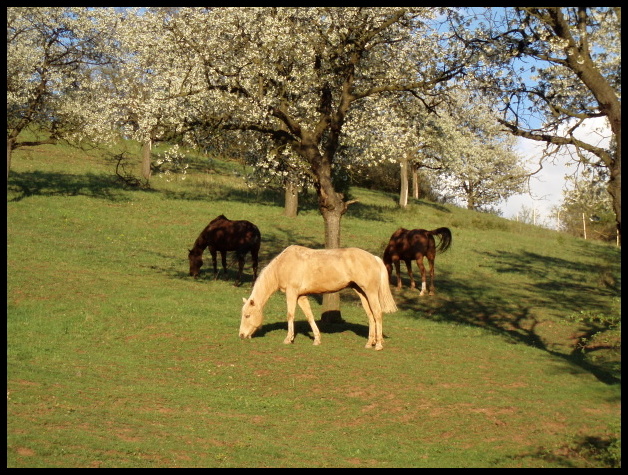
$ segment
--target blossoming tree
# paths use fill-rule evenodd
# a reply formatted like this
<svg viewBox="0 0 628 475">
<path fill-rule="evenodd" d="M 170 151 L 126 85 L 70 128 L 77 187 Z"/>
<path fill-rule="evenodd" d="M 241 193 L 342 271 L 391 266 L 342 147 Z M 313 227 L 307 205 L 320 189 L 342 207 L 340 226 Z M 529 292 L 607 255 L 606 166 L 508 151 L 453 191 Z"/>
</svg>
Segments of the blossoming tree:
<svg viewBox="0 0 628 475">
<path fill-rule="evenodd" d="M 366 101 L 407 92 L 421 105 L 430 103 L 448 81 L 462 70 L 467 58 L 465 50 L 447 43 L 446 34 L 427 26 L 441 11 L 434 8 L 362 7 L 289 7 L 203 8 L 193 7 L 174 11 L 154 10 L 164 31 L 164 45 L 151 53 L 155 58 L 155 68 L 167 66 L 171 82 L 168 86 L 170 97 L 179 97 L 184 105 L 174 110 L 187 112 L 180 117 L 180 123 L 192 131 L 196 126 L 253 132 L 287 145 L 296 157 L 305 162 L 317 193 L 319 206 L 324 222 L 325 248 L 340 247 L 340 222 L 350 203 L 334 186 L 334 168 L 337 164 L 337 152 L 342 146 L 358 142 L 373 129 L 367 124 L 355 124 L 350 134 L 345 133 L 345 123 L 351 111 L 358 108 Z M 326 297 L 325 308 L 337 306 L 332 297 Z M 390 148 L 396 147 L 392 134 L 387 143 Z"/>
<path fill-rule="evenodd" d="M 616 218 L 618 235 L 621 235 L 621 7 L 507 7 L 468 11 L 456 29 L 456 35 L 477 53 L 478 65 L 476 78 L 482 78 L 484 91 L 493 95 L 502 105 L 502 124 L 515 135 L 546 143 L 546 157 L 568 148 L 576 160 L 587 167 L 599 165 L 608 169 L 607 190 L 611 197 Z M 610 146 L 600 146 L 603 141 L 598 134 L 590 134 L 587 139 L 577 138 L 578 129 L 586 126 L 588 119 L 606 117 L 610 134 Z"/>
</svg>

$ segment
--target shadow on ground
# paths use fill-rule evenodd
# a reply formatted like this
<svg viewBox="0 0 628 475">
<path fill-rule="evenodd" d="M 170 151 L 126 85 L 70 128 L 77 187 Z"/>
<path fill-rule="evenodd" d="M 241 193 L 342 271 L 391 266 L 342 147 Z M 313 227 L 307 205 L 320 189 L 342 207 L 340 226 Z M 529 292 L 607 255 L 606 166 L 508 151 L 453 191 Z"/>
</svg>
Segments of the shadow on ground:
<svg viewBox="0 0 628 475">
<path fill-rule="evenodd" d="M 555 258 L 548 258 L 536 253 L 499 251 L 490 255 L 491 267 L 496 274 L 495 279 L 462 280 L 443 272 L 437 279 L 437 296 L 419 297 L 417 291 L 408 289 L 409 281 L 404 280 L 404 290 L 393 292 L 399 308 L 412 311 L 416 318 L 480 327 L 502 335 L 515 344 L 524 344 L 538 348 L 578 366 L 608 384 L 620 383 L 620 376 L 606 364 L 593 364 L 577 346 L 566 349 L 551 345 L 540 336 L 537 328 L 542 322 L 538 316 L 538 309 L 551 310 L 563 315 L 577 314 L 583 308 L 599 307 L 601 311 L 613 312 L 608 307 L 609 300 L 620 297 L 620 282 L 604 283 L 604 278 L 597 278 L 608 270 L 599 267 Z M 579 341 L 585 341 L 593 335 L 608 329 L 607 323 L 600 321 L 578 321 L 576 334 Z M 529 285 L 508 285 L 506 278 L 500 281 L 500 274 L 520 273 L 532 278 Z M 574 280 L 574 272 L 592 275 L 588 281 Z"/>
<path fill-rule="evenodd" d="M 16 202 L 31 196 L 86 196 L 115 201 L 123 201 L 127 199 L 124 193 L 129 187 L 114 175 L 90 174 L 79 175 L 55 172 L 32 171 L 34 172 L 11 172 L 8 183 L 8 189 L 10 200 Z"/>
</svg>

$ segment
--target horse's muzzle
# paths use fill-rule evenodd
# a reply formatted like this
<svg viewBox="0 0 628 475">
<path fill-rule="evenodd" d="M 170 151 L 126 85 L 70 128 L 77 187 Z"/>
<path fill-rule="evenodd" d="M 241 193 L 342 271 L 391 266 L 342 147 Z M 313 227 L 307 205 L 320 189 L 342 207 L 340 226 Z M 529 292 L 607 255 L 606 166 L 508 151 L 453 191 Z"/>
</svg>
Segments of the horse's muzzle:
<svg viewBox="0 0 628 475">
<path fill-rule="evenodd" d="M 251 329 L 240 330 L 239 333 L 239 337 L 242 339 L 251 339 L 254 334 L 256 333 L 259 328 L 260 327 L 256 327 L 251 330 Z"/>
</svg>

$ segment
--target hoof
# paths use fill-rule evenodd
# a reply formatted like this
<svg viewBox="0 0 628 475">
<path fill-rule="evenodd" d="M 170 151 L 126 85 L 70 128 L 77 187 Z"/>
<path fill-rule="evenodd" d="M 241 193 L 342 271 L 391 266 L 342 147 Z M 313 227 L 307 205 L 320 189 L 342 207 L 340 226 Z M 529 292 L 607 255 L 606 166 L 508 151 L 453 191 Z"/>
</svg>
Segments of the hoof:
<svg viewBox="0 0 628 475">
<path fill-rule="evenodd" d="M 283 345 L 284 344 L 288 345 L 293 343 L 293 340 L 286 339 L 283 341 Z"/>
<path fill-rule="evenodd" d="M 380 351 L 383 350 L 383 345 L 381 344 L 377 344 L 379 345 L 375 345 L 375 349 L 376 351 Z"/>
<path fill-rule="evenodd" d="M 313 343 L 314 346 L 318 346 L 322 343 L 319 341 L 315 340 Z"/>
</svg>

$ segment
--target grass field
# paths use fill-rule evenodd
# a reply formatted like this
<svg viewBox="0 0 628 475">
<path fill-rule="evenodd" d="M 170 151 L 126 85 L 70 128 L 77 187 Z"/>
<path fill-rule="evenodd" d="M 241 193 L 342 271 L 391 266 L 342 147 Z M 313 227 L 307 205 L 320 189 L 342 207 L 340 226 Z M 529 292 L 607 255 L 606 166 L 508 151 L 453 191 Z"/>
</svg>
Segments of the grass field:
<svg viewBox="0 0 628 475">
<path fill-rule="evenodd" d="M 620 248 L 420 199 L 401 211 L 394 195 L 356 188 L 351 191 L 357 200 L 342 220 L 342 245 L 360 247 L 380 256 L 391 233 L 399 227 L 432 229 L 447 225 L 453 232 L 452 249 L 436 257 L 436 297 L 419 297 L 404 273 L 404 289 L 393 292 L 400 311 L 384 316 L 384 351 L 365 350 L 369 324 L 356 296 L 343 290 L 340 305 L 345 324 L 319 324 L 323 343 L 317 347 L 303 314 L 297 311 L 297 336 L 293 345 L 282 345 L 287 329 L 284 296 L 277 292 L 266 305 L 264 326 L 252 340 L 241 341 L 237 336 L 242 300 L 252 289 L 249 257 L 242 286 L 234 288 L 235 262 L 226 279 L 212 280 L 208 255 L 199 281 L 188 277 L 187 251 L 206 224 L 219 214 L 255 222 L 262 232 L 261 266 L 291 243 L 323 248 L 323 222 L 311 193 L 302 197 L 298 218 L 283 217 L 282 193 L 245 187 L 240 164 L 195 156 L 186 179 L 153 177 L 150 190 L 129 189 L 114 177 L 115 164 L 96 152 L 83 153 L 60 146 L 44 146 L 14 153 L 7 195 L 7 467 L 619 467 L 621 463 Z M 312 309 L 320 316 L 321 298 L 312 296 Z"/>
</svg>

